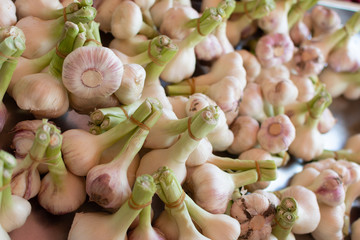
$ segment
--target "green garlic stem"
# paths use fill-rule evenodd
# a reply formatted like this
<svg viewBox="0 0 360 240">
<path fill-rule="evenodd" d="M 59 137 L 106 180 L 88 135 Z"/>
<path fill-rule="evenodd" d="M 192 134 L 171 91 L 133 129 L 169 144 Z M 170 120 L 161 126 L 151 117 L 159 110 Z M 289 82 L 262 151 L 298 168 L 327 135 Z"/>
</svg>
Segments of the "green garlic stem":
<svg viewBox="0 0 360 240">
<path fill-rule="evenodd" d="M 234 184 L 235 188 L 239 188 L 239 187 L 243 186 L 256 182 L 258 179 L 258 175 L 256 170 L 254 169 L 250 170 L 248 170 L 236 173 L 228 173 L 232 180 Z"/>
<path fill-rule="evenodd" d="M 276 211 L 275 220 L 275 224 L 272 229 L 272 234 L 277 237 L 277 239 L 281 240 L 285 240 L 290 233 L 292 228 L 295 223 L 296 219 L 298 218 L 297 213 L 297 203 L 295 199 L 293 198 L 284 198 L 279 206 L 277 206 Z M 290 207 L 291 211 L 288 211 L 288 209 L 283 207 L 288 203 L 290 203 L 290 202 L 294 204 Z"/>
<path fill-rule="evenodd" d="M 11 37 L 7 37 L 7 38 L 0 42 L 0 53 L 2 54 L 0 57 L 0 69 L 4 63 L 8 61 L 12 61 L 8 58 L 4 56 L 7 56 L 11 57 L 18 51 L 17 49 L 14 45 L 13 38 Z"/>
<path fill-rule="evenodd" d="M 169 96 L 186 95 L 191 95 L 194 93 L 207 93 L 205 92 L 209 89 L 210 85 L 197 85 L 196 84 L 195 89 L 188 85 L 177 84 L 173 84 L 171 85 L 167 85 L 166 87 L 166 91 Z"/>
<path fill-rule="evenodd" d="M 185 197 L 185 203 L 189 213 L 194 222 L 198 224 L 200 227 L 205 225 L 208 219 L 211 214 L 199 206 L 187 195 Z"/>
<path fill-rule="evenodd" d="M 146 204 L 150 202 L 156 190 L 156 186 L 153 178 L 149 175 L 145 174 L 138 177 L 135 182 L 132 192 L 131 196 L 132 198 L 127 200 L 120 208 L 117 212 L 112 215 L 112 223 L 113 229 L 117 229 L 119 233 L 127 231 L 131 224 L 134 220 L 139 214 L 142 210 L 142 208 L 136 209 L 133 208 L 133 201 L 137 205 L 142 205 Z"/>
<path fill-rule="evenodd" d="M 288 22 L 289 30 L 299 21 L 302 19 L 306 11 L 307 11 L 315 5 L 318 1 L 319 0 L 300 0 L 302 1 L 298 1 L 293 5 L 288 14 Z"/>
<path fill-rule="evenodd" d="M 257 162 L 260 168 L 276 169 L 277 167 L 274 160 L 257 160 L 259 161 L 251 160 L 246 160 L 234 159 L 225 157 L 221 157 L 214 155 L 207 160 L 207 162 L 215 165 L 221 169 L 223 170 L 230 169 L 236 171 L 240 170 L 244 171 L 245 170 L 256 169 L 256 163 L 254 162 Z"/>
<path fill-rule="evenodd" d="M 155 29 L 146 23 L 144 22 L 143 21 L 139 32 L 139 34 L 140 34 L 144 35 L 151 39 L 159 35 L 159 33 L 155 30 L 157 29 Z"/>
<path fill-rule="evenodd" d="M 142 209 L 139 215 L 139 223 L 138 227 L 140 227 L 142 229 L 148 229 L 152 227 L 151 223 L 152 219 L 151 214 L 151 205 L 148 206 Z"/>
<path fill-rule="evenodd" d="M 234 0 L 225 0 L 221 2 L 220 2 L 217 7 L 223 9 L 223 10 L 225 13 L 224 18 L 223 16 L 224 21 L 229 18 L 234 11 L 237 4 Z"/>
</svg>

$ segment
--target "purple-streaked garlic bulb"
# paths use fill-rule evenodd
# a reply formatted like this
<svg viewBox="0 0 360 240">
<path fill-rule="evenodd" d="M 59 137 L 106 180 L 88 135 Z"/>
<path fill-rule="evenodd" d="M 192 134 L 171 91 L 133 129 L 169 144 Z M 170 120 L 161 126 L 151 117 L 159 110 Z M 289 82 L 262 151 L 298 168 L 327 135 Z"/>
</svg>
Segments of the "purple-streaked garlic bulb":
<svg viewBox="0 0 360 240">
<path fill-rule="evenodd" d="M 239 154 L 255 146 L 257 142 L 257 135 L 259 128 L 259 123 L 253 118 L 249 116 L 238 116 L 235 120 L 230 126 L 230 130 L 234 133 L 234 140 L 233 142 L 227 150 L 229 152 L 232 154 Z"/>
<path fill-rule="evenodd" d="M 332 9 L 329 8 L 325 6 L 317 5 L 312 9 L 311 14 L 310 13 L 312 23 L 313 31 L 313 36 L 316 37 L 324 34 L 328 34 L 331 33 L 341 27 L 341 19 L 338 13 Z"/>
<path fill-rule="evenodd" d="M 311 185 L 307 186 L 307 188 L 313 191 L 316 195 L 318 202 L 324 203 L 330 206 L 335 206 L 339 205 L 343 203 L 345 198 L 345 192 L 343 184 L 338 174 L 334 171 L 330 169 L 326 169 L 321 171 L 319 175 L 316 177 Z"/>
<path fill-rule="evenodd" d="M 290 30 L 289 35 L 295 46 L 299 46 L 300 45 L 305 41 L 311 38 L 311 32 L 307 25 L 302 21 L 298 21 Z"/>
<path fill-rule="evenodd" d="M 325 64 L 325 58 L 320 49 L 316 47 L 309 45 L 303 45 L 305 46 L 301 46 L 297 51 L 296 50 L 291 61 L 292 68 L 293 68 L 295 72 L 299 75 L 306 76 L 316 75 L 320 73 L 323 69 Z"/>
<path fill-rule="evenodd" d="M 295 102 L 298 95 L 298 90 L 297 88 L 291 80 L 287 78 L 283 78 L 279 77 L 281 78 L 267 78 L 262 81 L 261 87 L 264 98 L 265 99 L 271 104 L 275 107 L 282 107 Z"/>
<path fill-rule="evenodd" d="M 241 233 L 239 239 L 257 240 L 260 239 L 268 239 L 271 233 L 272 229 L 271 225 L 274 218 L 276 212 L 275 207 L 264 195 L 257 193 L 251 193 L 235 200 L 231 207 L 230 215 L 239 221 L 241 228 Z"/>
<path fill-rule="evenodd" d="M 330 53 L 328 60 L 327 60 L 329 65 L 334 71 L 339 72 L 355 72 L 359 70 L 360 68 L 360 39 L 357 35 L 355 36 L 347 37 L 343 43 L 338 47 Z"/>
<path fill-rule="evenodd" d="M 251 82 L 255 81 L 256 77 L 260 74 L 261 70 L 261 66 L 258 60 L 255 55 L 248 51 L 244 49 L 240 49 L 242 50 L 236 50 L 236 52 L 240 54 L 243 60 L 243 65 L 246 71 L 246 76 L 247 82 Z"/>
<path fill-rule="evenodd" d="M 257 135 L 257 139 L 263 149 L 275 154 L 284 151 L 286 151 L 294 139 L 295 137 L 295 128 L 288 116 L 281 114 L 274 117 L 269 117 L 263 121 Z"/>
<path fill-rule="evenodd" d="M 193 30 L 192 28 L 185 27 L 185 25 L 189 20 L 194 19 L 199 17 L 199 13 L 195 9 L 190 6 L 176 5 L 163 13 L 163 20 L 161 24 L 159 29 L 160 33 L 166 35 L 172 39 L 177 39 L 181 40 L 186 38 Z"/>
<path fill-rule="evenodd" d="M 118 89 L 120 85 L 124 70 L 123 64 L 119 58 L 108 47 L 86 46 L 78 48 L 69 54 L 64 61 L 62 76 L 62 81 L 67 90 L 78 97 L 86 99 L 96 97 L 108 97 Z"/>
<path fill-rule="evenodd" d="M 263 67 L 268 68 L 273 66 L 280 65 L 287 62 L 292 58 L 294 50 L 294 45 L 291 39 L 288 35 L 280 33 L 275 33 L 271 34 L 268 34 L 260 38 L 257 44 L 255 49 L 256 55 L 259 61 Z"/>
<path fill-rule="evenodd" d="M 0 27 L 12 26 L 13 25 L 17 22 L 16 8 L 14 2 L 10 0 L 0 0 Z"/>
</svg>

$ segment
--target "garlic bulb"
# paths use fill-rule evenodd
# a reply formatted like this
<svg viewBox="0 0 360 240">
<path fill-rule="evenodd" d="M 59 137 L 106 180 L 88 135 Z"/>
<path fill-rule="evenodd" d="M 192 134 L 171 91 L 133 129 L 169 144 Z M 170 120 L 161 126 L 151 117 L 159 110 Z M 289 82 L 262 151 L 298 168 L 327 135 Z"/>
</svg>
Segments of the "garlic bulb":
<svg viewBox="0 0 360 240">
<path fill-rule="evenodd" d="M 267 117 L 264 110 L 264 101 L 261 90 L 261 86 L 259 84 L 250 82 L 252 83 L 248 83 L 244 90 L 242 100 L 239 105 L 239 115 L 248 116 L 252 117 L 257 120 L 261 122 Z"/>
<path fill-rule="evenodd" d="M 159 29 L 161 34 L 166 35 L 172 39 L 176 39 L 181 40 L 187 37 L 194 29 L 186 27 L 186 23 L 190 21 L 188 20 L 194 19 L 199 17 L 199 13 L 195 9 L 190 6 L 180 5 L 176 5 L 163 13 L 163 19 Z"/>
<path fill-rule="evenodd" d="M 62 9 L 64 6 L 58 1 L 60 0 L 37 0 L 29 2 L 30 1 L 22 0 L 16 0 L 15 5 L 17 10 L 17 14 L 20 19 L 28 16 L 32 16 L 40 18 L 45 20 L 57 18 L 57 16 L 54 16 L 54 12 L 59 9 Z"/>
<path fill-rule="evenodd" d="M 343 203 L 334 207 L 329 206 L 325 204 L 319 203 L 319 207 L 321 216 L 321 219 L 318 226 L 317 227 L 311 234 L 314 239 L 319 240 L 323 240 L 334 239 L 339 240 L 344 239 L 344 236 L 342 232 L 344 221 L 345 204 Z"/>
<path fill-rule="evenodd" d="M 108 97 L 118 89 L 121 83 L 124 69 L 121 61 L 110 49 L 103 47 L 86 46 L 75 49 L 67 56 L 64 61 L 62 75 L 62 81 L 67 90 L 73 94 L 81 98 L 104 97 Z"/>
<path fill-rule="evenodd" d="M 95 5 L 97 12 L 95 19 L 96 22 L 100 23 L 100 30 L 104 31 L 105 33 L 110 32 L 111 32 L 111 22 L 113 13 L 118 5 L 124 0 L 108 0 L 106 1 L 100 1 L 97 3 L 98 1 L 95 1 Z"/>
<path fill-rule="evenodd" d="M 290 37 L 296 47 L 297 46 L 301 45 L 304 42 L 310 38 L 311 38 L 311 34 L 310 30 L 305 23 L 301 20 L 300 20 L 292 27 L 291 28 L 289 33 Z"/>
<path fill-rule="evenodd" d="M 235 200 L 231 207 L 230 211 L 230 215 L 234 218 L 240 222 L 241 230 L 240 239 L 247 239 L 251 240 L 262 239 L 268 239 L 271 233 L 272 229 L 271 225 L 275 215 L 275 207 L 264 195 L 257 193 L 250 193 L 252 194 L 245 195 Z"/>
<path fill-rule="evenodd" d="M 188 100 L 188 97 L 182 96 L 168 96 L 168 99 L 172 106 L 173 112 L 175 113 L 176 117 L 180 119 L 181 118 L 187 117 L 186 110 L 186 104 Z"/>
<path fill-rule="evenodd" d="M 257 139 L 262 148 L 272 153 L 278 153 L 282 151 L 286 151 L 295 138 L 295 128 L 288 116 L 281 114 L 274 117 L 270 117 L 266 119 L 262 122 L 261 126 L 257 134 Z"/>
<path fill-rule="evenodd" d="M 240 49 L 242 50 L 236 50 L 236 52 L 240 54 L 243 60 L 243 65 L 245 69 L 247 82 L 251 82 L 255 81 L 255 78 L 259 75 L 261 70 L 261 66 L 258 60 L 255 55 L 248 51 L 244 49 Z"/>
<path fill-rule="evenodd" d="M 16 8 L 14 2 L 10 0 L 1 0 L 0 3 L 0 27 L 3 27 L 15 25 L 15 24 L 17 21 Z"/>
<path fill-rule="evenodd" d="M 296 75 L 291 75 L 290 80 L 294 83 L 298 90 L 298 94 L 296 100 L 299 102 L 306 102 L 312 99 L 315 95 L 315 85 L 309 77 L 305 77 Z"/>
<path fill-rule="evenodd" d="M 120 87 L 115 91 L 115 95 L 119 100 L 122 104 L 128 105 L 140 99 L 144 86 L 144 85 L 146 74 L 145 70 L 141 65 L 137 64 L 125 64 L 124 67 L 124 74 L 123 74 Z"/>
<path fill-rule="evenodd" d="M 215 35 L 211 34 L 209 34 L 206 38 L 197 45 L 196 45 L 194 49 L 195 51 L 196 59 L 204 61 L 211 61 L 216 59 L 220 57 L 223 53 L 223 49 L 218 39 Z"/>
<path fill-rule="evenodd" d="M 320 222 L 320 215 L 320 210 L 315 193 L 308 189 L 304 187 L 300 186 L 290 186 L 280 191 L 281 196 L 279 200 L 289 197 L 293 197 L 297 201 L 298 205 L 297 211 L 298 213 L 298 218 L 295 222 L 294 227 L 293 225 L 292 232 L 295 234 L 304 234 L 313 232 L 318 226 Z"/>
<path fill-rule="evenodd" d="M 312 21 L 313 37 L 315 37 L 331 33 L 340 28 L 341 26 L 341 19 L 338 13 L 329 7 L 319 5 L 314 7 L 311 11 L 310 16 Z"/>
<path fill-rule="evenodd" d="M 39 117 L 55 118 L 61 116 L 66 113 L 69 107 L 69 102 L 67 92 L 61 82 L 55 77 L 47 73 L 38 73 L 34 74 L 28 75 L 22 78 L 17 83 L 13 88 L 12 95 L 16 102 L 19 107 L 24 110 L 30 110 L 31 112 Z"/>
<path fill-rule="evenodd" d="M 77 96 L 73 94 L 70 93 L 68 94 L 71 108 L 75 110 L 77 113 L 84 114 L 88 114 L 95 110 L 96 109 L 100 108 L 117 107 L 121 104 L 120 103 L 116 96 L 113 94 L 107 97 L 102 97 L 82 98 Z"/>
<path fill-rule="evenodd" d="M 235 120 L 230 126 L 230 130 L 234 133 L 234 140 L 227 150 L 229 152 L 233 154 L 239 154 L 255 146 L 257 142 L 257 135 L 259 128 L 259 123 L 253 118 L 249 116 L 238 116 Z"/>
<path fill-rule="evenodd" d="M 165 236 L 167 240 L 177 240 L 179 237 L 179 229 L 176 222 L 174 218 L 168 211 L 164 210 L 163 210 L 155 220 L 154 223 L 154 227 L 158 228 Z"/>
<path fill-rule="evenodd" d="M 301 171 L 295 174 L 294 175 L 291 179 L 290 184 L 290 186 L 296 185 L 300 185 L 306 187 L 312 184 L 313 182 L 320 173 L 321 172 L 312 167 L 306 167 Z"/>
<path fill-rule="evenodd" d="M 333 115 L 329 108 L 326 108 L 322 114 L 320 118 L 319 125 L 318 123 L 318 128 L 319 132 L 323 134 L 328 132 L 334 127 L 337 122 L 337 120 Z"/>
<path fill-rule="evenodd" d="M 134 56 L 143 52 L 147 50 L 148 48 L 148 39 L 145 35 L 137 34 L 137 35 L 129 39 L 118 39 L 114 38 L 109 44 L 109 48 L 111 49 L 115 49 L 124 54 L 130 56 Z"/>
</svg>

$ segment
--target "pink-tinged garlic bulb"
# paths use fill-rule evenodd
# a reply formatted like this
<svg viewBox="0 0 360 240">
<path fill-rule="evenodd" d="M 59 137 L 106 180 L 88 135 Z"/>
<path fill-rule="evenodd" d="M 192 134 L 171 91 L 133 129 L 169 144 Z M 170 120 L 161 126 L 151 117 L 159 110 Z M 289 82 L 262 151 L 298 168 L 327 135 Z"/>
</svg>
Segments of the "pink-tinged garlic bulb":
<svg viewBox="0 0 360 240">
<path fill-rule="evenodd" d="M 298 185 L 306 187 L 312 184 L 313 182 L 320 173 L 321 172 L 312 167 L 306 167 L 301 171 L 293 175 L 290 182 L 290 186 Z"/>
<path fill-rule="evenodd" d="M 257 120 L 261 122 L 262 121 L 267 117 L 264 111 L 264 101 L 262 96 L 261 87 L 259 84 L 255 83 L 248 83 L 244 90 L 242 100 L 239 105 L 239 115 L 250 116 Z"/>
<path fill-rule="evenodd" d="M 69 95 L 69 99 L 71 108 L 75 110 L 77 113 L 84 114 L 89 114 L 95 110 L 96 109 L 100 108 L 115 107 L 120 105 L 120 103 L 118 99 L 114 94 L 107 97 L 98 97 L 86 98 L 82 98 L 70 93 Z"/>
<path fill-rule="evenodd" d="M 172 105 L 172 109 L 178 119 L 182 118 L 187 117 L 186 110 L 186 104 L 188 101 L 188 97 L 183 96 L 179 95 L 181 96 L 168 96 L 168 99 L 171 105 Z"/>
<path fill-rule="evenodd" d="M 137 64 L 125 64 L 124 67 L 124 74 L 123 74 L 120 87 L 114 92 L 115 96 L 119 99 L 120 103 L 127 105 L 128 105 L 140 99 L 144 86 L 146 74 L 145 70 L 141 65 Z"/>
<path fill-rule="evenodd" d="M 263 67 L 267 68 L 283 64 L 287 62 L 292 58 L 294 50 L 294 45 L 288 34 L 274 33 L 272 34 L 268 34 L 260 38 L 257 43 L 255 51 L 257 57 L 259 61 Z"/>
<path fill-rule="evenodd" d="M 271 104 L 275 107 L 282 107 L 295 102 L 298 95 L 298 90 L 297 88 L 291 80 L 287 78 L 267 78 L 262 81 L 261 86 L 262 91 L 264 98 L 265 99 Z"/>
<path fill-rule="evenodd" d="M 152 7 L 150 9 L 150 14 L 154 23 L 154 25 L 158 28 L 160 28 L 162 22 L 164 17 L 164 13 L 165 13 L 175 5 L 179 4 L 178 3 L 173 1 L 174 0 L 163 0 L 159 1 L 156 1 Z"/>
<path fill-rule="evenodd" d="M 289 35 L 295 46 L 299 46 L 300 45 L 307 40 L 311 38 L 311 34 L 310 30 L 306 24 L 302 21 L 298 21 L 290 30 Z"/>
<path fill-rule="evenodd" d="M 330 54 L 328 60 L 327 60 L 329 65 L 334 71 L 339 72 L 355 72 L 359 70 L 360 68 L 360 54 L 359 56 L 360 48 L 360 39 L 356 34 L 355 36 L 351 36 L 346 38 L 340 45 L 340 46 L 333 50 Z"/>
<path fill-rule="evenodd" d="M 0 27 L 12 26 L 13 25 L 17 22 L 16 8 L 14 2 L 10 0 L 1 0 L 0 3 Z"/>
<path fill-rule="evenodd" d="M 255 81 L 256 77 L 260 74 L 261 70 L 261 66 L 258 60 L 255 55 L 248 51 L 244 49 L 240 49 L 242 50 L 236 50 L 236 52 L 240 54 L 243 60 L 243 65 L 245 69 L 246 73 L 246 78 L 247 82 L 251 82 Z"/>
<path fill-rule="evenodd" d="M 257 142 L 257 135 L 259 128 L 259 123 L 253 118 L 249 116 L 238 116 L 235 120 L 230 126 L 230 130 L 234 133 L 234 140 L 233 142 L 227 150 L 229 152 L 232 154 L 239 154 L 255 146 Z"/>
<path fill-rule="evenodd" d="M 196 58 L 200 60 L 207 61 L 211 61 L 218 58 L 222 55 L 223 51 L 223 49 L 218 39 L 215 35 L 211 34 L 209 34 L 206 38 L 197 45 L 195 46 L 195 50 Z"/>
<path fill-rule="evenodd" d="M 199 13 L 195 9 L 190 6 L 176 5 L 163 13 L 163 19 L 159 29 L 161 34 L 166 35 L 172 39 L 176 39 L 181 40 L 187 37 L 193 30 L 193 29 L 185 26 L 186 23 L 191 20 L 199 17 Z"/>
<path fill-rule="evenodd" d="M 313 32 L 313 36 L 316 37 L 324 34 L 328 34 L 333 32 L 339 28 L 341 27 L 341 19 L 338 13 L 332 9 L 329 8 L 325 6 L 318 5 L 313 8 L 310 15 L 311 17 Z"/>
<path fill-rule="evenodd" d="M 294 83 L 298 90 L 298 95 L 296 100 L 299 102 L 306 102 L 312 99 L 315 95 L 315 86 L 311 79 L 308 77 L 301 76 L 297 75 L 291 75 L 290 80 Z"/>
<path fill-rule="evenodd" d="M 272 229 L 271 225 L 275 215 L 275 205 L 271 204 L 269 200 L 263 195 L 258 193 L 250 193 L 239 198 L 235 200 L 231 207 L 230 211 L 230 215 L 239 221 L 241 228 L 241 233 L 239 239 L 246 239 L 253 240 L 264 239 L 268 239 L 271 233 Z"/>
<path fill-rule="evenodd" d="M 158 229 L 165 235 L 166 239 L 167 240 L 175 240 L 179 239 L 179 229 L 176 222 L 174 218 L 168 211 L 164 210 L 163 210 L 157 218 L 155 219 L 154 223 L 154 227 Z"/>
<path fill-rule="evenodd" d="M 298 207 L 297 209 L 298 213 L 298 217 L 291 231 L 295 234 L 305 234 L 313 232 L 318 226 L 320 222 L 320 210 L 315 193 L 308 189 L 302 186 L 290 186 L 280 191 L 281 196 L 280 199 L 281 200 L 287 197 L 293 197 L 297 201 Z"/>
<path fill-rule="evenodd" d="M 256 77 L 255 82 L 259 84 L 261 84 L 263 80 L 269 78 L 269 77 L 278 78 L 290 78 L 290 72 L 288 68 L 284 65 L 277 65 L 270 68 L 261 68 L 261 70 L 260 74 Z"/>
<path fill-rule="evenodd" d="M 191 193 L 192 199 L 200 206 L 208 212 L 216 214 L 221 213 L 225 213 L 227 207 L 230 200 L 235 187 L 228 173 L 226 173 L 213 164 L 206 163 L 189 170 L 186 179 L 186 183 Z"/>
<path fill-rule="evenodd" d="M 13 89 L 12 94 L 13 98 L 15 99 L 17 104 L 21 109 L 30 111 L 34 114 L 39 117 L 51 118 L 55 118 L 61 116 L 66 113 L 69 107 L 69 101 L 67 92 L 65 88 L 61 82 L 56 78 L 50 74 L 46 73 L 39 73 L 35 74 L 27 75 L 17 82 Z"/>
<path fill-rule="evenodd" d="M 274 117 L 269 117 L 263 121 L 257 135 L 257 139 L 262 148 L 272 153 L 278 153 L 282 151 L 286 151 L 292 142 L 295 138 L 295 128 L 288 116 L 284 114 L 281 114 Z"/>
<path fill-rule="evenodd" d="M 344 239 L 344 236 L 342 230 L 344 223 L 345 203 L 332 207 L 322 203 L 319 203 L 319 206 L 321 217 L 319 224 L 315 230 L 310 234 L 317 240 L 323 240 L 334 239 L 339 240 Z"/>
<path fill-rule="evenodd" d="M 226 113 L 236 110 L 244 89 L 246 85 L 246 80 L 232 76 L 226 76 L 210 86 L 206 93 L 211 99 L 215 101 L 218 106 Z M 221 91 L 218 90 L 221 89 Z"/>
<path fill-rule="evenodd" d="M 122 62 L 109 48 L 93 46 L 85 46 L 76 49 L 67 56 L 64 61 L 62 75 L 62 81 L 64 85 L 70 92 L 78 97 L 88 99 L 86 98 L 101 97 L 108 97 L 118 89 L 120 85 L 124 70 Z"/>
<path fill-rule="evenodd" d="M 115 38 L 110 42 L 108 47 L 111 49 L 116 49 L 117 51 L 122 53 L 128 56 L 134 56 L 139 54 L 147 50 L 148 46 L 147 42 L 148 38 L 144 35 L 138 34 L 137 35 L 129 39 L 119 39 Z"/>
<path fill-rule="evenodd" d="M 219 109 L 219 117 L 217 125 L 207 136 L 208 139 L 211 143 L 213 147 L 214 151 L 225 151 L 231 144 L 233 142 L 234 136 L 227 124 L 227 120 L 223 110 Z M 206 107 L 212 105 L 218 105 L 214 101 L 207 96 L 201 93 L 195 93 L 189 97 L 189 100 L 186 105 L 186 111 L 188 116 L 193 116 L 197 112 Z"/>
<path fill-rule="evenodd" d="M 330 110 L 331 109 L 326 108 L 322 114 L 320 118 L 319 125 L 318 123 L 318 128 L 319 132 L 323 134 L 329 132 L 335 125 L 337 121 L 337 119 L 335 118 Z"/>
<path fill-rule="evenodd" d="M 96 5 L 93 7 L 96 7 L 97 13 L 95 19 L 96 22 L 100 23 L 100 30 L 104 31 L 105 33 L 110 32 L 111 32 L 111 22 L 113 13 L 118 5 L 124 0 L 107 0 L 105 1 L 101 0 L 99 4 L 96 4 L 96 1 L 95 2 Z"/>
<path fill-rule="evenodd" d="M 345 192 L 343 184 L 338 174 L 334 171 L 330 169 L 327 169 L 323 171 L 316 177 L 311 185 L 307 186 L 307 188 L 313 191 L 316 195 L 317 199 L 319 203 L 323 203 L 333 207 L 339 205 L 343 203 L 345 198 Z"/>
<path fill-rule="evenodd" d="M 309 45 L 303 45 L 296 51 L 294 53 L 293 57 L 291 61 L 291 65 L 294 70 L 298 75 L 307 76 L 316 75 L 320 73 L 323 69 L 325 64 L 325 60 L 326 60 L 320 49 L 316 47 Z"/>
<path fill-rule="evenodd" d="M 49 19 L 53 19 L 55 18 L 53 12 L 56 10 L 63 8 L 63 5 L 58 1 L 60 0 L 50 0 L 52 1 L 44 0 L 37 0 L 33 1 L 21 0 L 17 0 L 15 1 L 16 11 L 17 15 L 20 19 L 28 16 L 32 16 L 40 18 L 45 20 Z"/>
</svg>

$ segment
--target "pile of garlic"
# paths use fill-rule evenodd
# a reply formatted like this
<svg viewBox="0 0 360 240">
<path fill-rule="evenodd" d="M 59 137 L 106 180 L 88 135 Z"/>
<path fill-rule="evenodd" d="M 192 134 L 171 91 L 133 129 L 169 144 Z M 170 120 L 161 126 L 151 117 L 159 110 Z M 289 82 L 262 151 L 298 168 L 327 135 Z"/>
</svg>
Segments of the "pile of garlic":
<svg viewBox="0 0 360 240">
<path fill-rule="evenodd" d="M 359 99 L 360 52 L 357 34 L 360 30 L 360 12 L 356 12 L 343 24 L 338 13 L 331 9 L 317 4 L 317 0 L 251 0 L 245 1 L 223 0 L 112 0 L 100 1 L 84 0 L 48 1 L 0 0 L 0 100 L 7 93 L 21 110 L 34 114 L 33 119 L 18 122 L 13 130 L 12 148 L 18 163 L 4 181 L 2 194 L 13 206 L 17 198 L 26 201 L 36 197 L 41 207 L 53 215 L 76 214 L 67 239 L 97 239 L 101 238 L 140 239 L 295 239 L 295 235 L 311 234 L 314 239 L 341 239 L 350 234 L 350 212 L 353 201 L 359 196 L 360 160 L 356 143 L 357 135 L 349 139 L 344 149 L 330 151 L 325 149 L 322 136 L 336 126 L 336 120 L 329 108 L 333 99 L 342 95 L 349 100 Z M 301 159 L 304 169 L 293 176 L 289 186 L 274 192 L 265 189 L 277 179 L 277 168 L 286 167 L 291 157 Z M 11 26 L 21 33 L 26 48 L 16 53 L 7 53 L 5 46 Z M 4 239 L 19 234 L 30 212 L 29 207 L 16 220 L 19 224 L 9 230 L 6 225 L 7 218 L 0 216 Z M 54 122 L 71 113 L 81 122 L 72 122 L 74 127 L 59 129 Z M 94 201 L 101 213 L 81 213 L 81 208 Z M 2 103 L 0 107 L 0 132 L 6 122 L 6 106 Z M 164 208 L 151 204 L 151 199 L 163 202 Z"/>
</svg>

